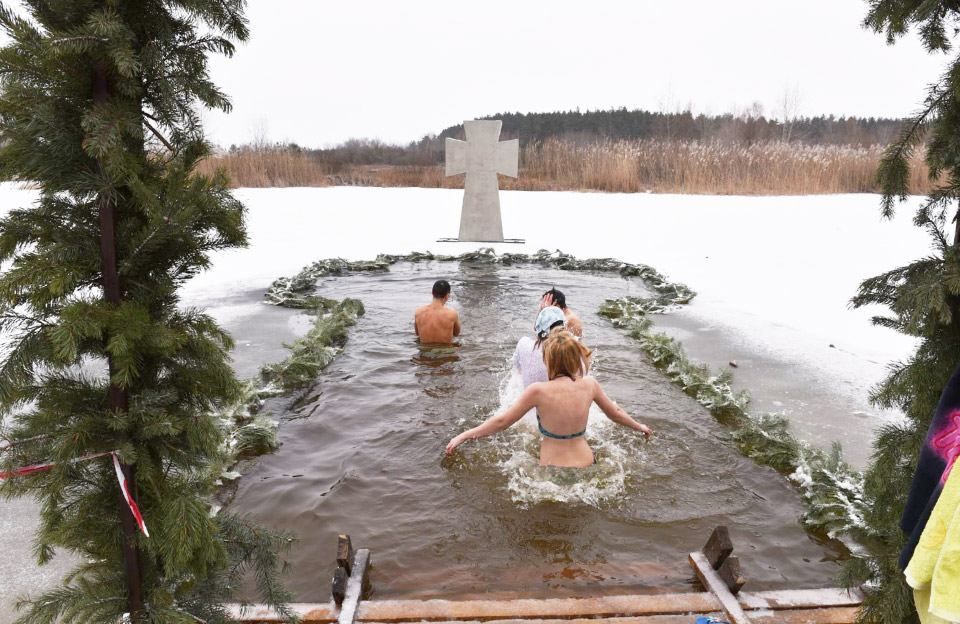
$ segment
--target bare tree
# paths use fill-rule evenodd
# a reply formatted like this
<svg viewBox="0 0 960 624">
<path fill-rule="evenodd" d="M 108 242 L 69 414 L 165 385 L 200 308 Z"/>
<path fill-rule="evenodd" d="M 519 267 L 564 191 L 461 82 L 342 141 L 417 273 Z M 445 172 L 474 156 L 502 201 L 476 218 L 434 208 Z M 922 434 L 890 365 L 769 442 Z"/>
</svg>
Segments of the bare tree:
<svg viewBox="0 0 960 624">
<path fill-rule="evenodd" d="M 802 102 L 802 97 L 798 86 L 796 84 L 791 87 L 785 87 L 779 102 L 778 111 L 781 123 L 781 140 L 787 142 L 792 141 L 795 122 L 798 117 Z"/>
</svg>

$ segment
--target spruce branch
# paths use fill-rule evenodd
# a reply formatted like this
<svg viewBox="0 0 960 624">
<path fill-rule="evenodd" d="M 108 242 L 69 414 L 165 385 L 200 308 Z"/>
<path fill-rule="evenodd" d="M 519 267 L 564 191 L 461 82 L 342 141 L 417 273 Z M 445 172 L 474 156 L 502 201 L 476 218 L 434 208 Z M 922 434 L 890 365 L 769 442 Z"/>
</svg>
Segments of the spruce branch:
<svg viewBox="0 0 960 624">
<path fill-rule="evenodd" d="M 48 40 L 48 43 L 52 46 L 57 46 L 72 45 L 78 43 L 109 43 L 109 38 L 91 35 L 76 35 L 78 36 L 53 38 Z"/>
<path fill-rule="evenodd" d="M 908 126 L 903 130 L 899 139 L 886 150 L 879 166 L 877 176 L 882 188 L 882 214 L 884 218 L 892 218 L 894 213 L 894 200 L 904 201 L 908 193 L 907 182 L 909 170 L 908 160 L 913 151 L 923 138 L 923 131 L 930 118 L 944 102 L 953 97 L 952 90 L 946 87 L 948 82 L 946 78 L 930 88 L 930 94 L 926 106 L 915 115 Z"/>
<path fill-rule="evenodd" d="M 147 119 L 143 119 L 142 122 L 147 129 L 151 131 L 151 134 L 161 142 L 167 149 L 167 150 L 173 154 L 176 154 L 177 152 L 176 148 L 152 125 L 150 123 Z"/>
</svg>

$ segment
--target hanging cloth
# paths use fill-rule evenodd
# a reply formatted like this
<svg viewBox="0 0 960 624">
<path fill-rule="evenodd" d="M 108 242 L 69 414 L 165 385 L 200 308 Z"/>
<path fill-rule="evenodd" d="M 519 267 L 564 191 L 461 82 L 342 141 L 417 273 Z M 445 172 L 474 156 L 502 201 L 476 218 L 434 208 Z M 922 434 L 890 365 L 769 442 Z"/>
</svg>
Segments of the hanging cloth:
<svg viewBox="0 0 960 624">
<path fill-rule="evenodd" d="M 960 452 L 960 368 L 958 366 L 944 389 L 929 429 L 925 443 L 921 451 L 906 505 L 901 520 L 901 527 L 908 538 L 899 560 L 901 569 L 905 569 L 912 559 L 914 551 L 946 481 Z"/>
<path fill-rule="evenodd" d="M 915 591 L 915 604 L 923 622 L 960 622 L 960 470 L 953 470 L 950 475 L 928 520 L 905 572 L 906 581 Z"/>
</svg>

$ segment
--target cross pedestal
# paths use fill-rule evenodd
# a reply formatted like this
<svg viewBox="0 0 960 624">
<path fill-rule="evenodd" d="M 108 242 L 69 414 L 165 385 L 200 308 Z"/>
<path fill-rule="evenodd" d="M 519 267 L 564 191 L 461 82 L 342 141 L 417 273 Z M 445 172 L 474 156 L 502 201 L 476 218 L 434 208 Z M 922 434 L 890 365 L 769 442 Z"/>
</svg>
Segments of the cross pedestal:
<svg viewBox="0 0 960 624">
<path fill-rule="evenodd" d="M 449 176 L 466 173 L 465 186 L 458 241 L 483 242 L 504 242 L 499 197 L 497 174 L 518 177 L 519 139 L 499 142 L 502 121 L 496 120 L 474 120 L 464 122 L 466 141 L 447 138 L 445 142 L 446 165 L 445 174 Z"/>
</svg>

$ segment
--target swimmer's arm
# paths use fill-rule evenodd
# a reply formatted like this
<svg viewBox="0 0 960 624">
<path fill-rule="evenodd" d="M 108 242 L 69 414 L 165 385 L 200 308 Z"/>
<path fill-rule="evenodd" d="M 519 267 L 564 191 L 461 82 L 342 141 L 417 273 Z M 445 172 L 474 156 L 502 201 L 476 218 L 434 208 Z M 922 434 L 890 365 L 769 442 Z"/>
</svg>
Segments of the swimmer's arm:
<svg viewBox="0 0 960 624">
<path fill-rule="evenodd" d="M 524 414 L 535 406 L 539 391 L 538 384 L 531 384 L 521 395 L 516 402 L 504 411 L 489 418 L 480 425 L 464 432 L 451 439 L 446 448 L 446 454 L 452 454 L 455 449 L 465 441 L 488 436 L 508 428 L 522 418 Z"/>
<path fill-rule="evenodd" d="M 647 426 L 638 422 L 630 416 L 612 400 L 607 396 L 598 382 L 594 381 L 594 400 L 608 418 L 614 422 L 631 428 L 641 433 L 648 438 L 653 434 L 652 430 Z"/>
<path fill-rule="evenodd" d="M 459 315 L 455 310 L 454 313 L 454 319 L 455 319 L 453 331 L 453 336 L 456 337 L 460 335 L 461 331 L 461 325 Z"/>
</svg>

